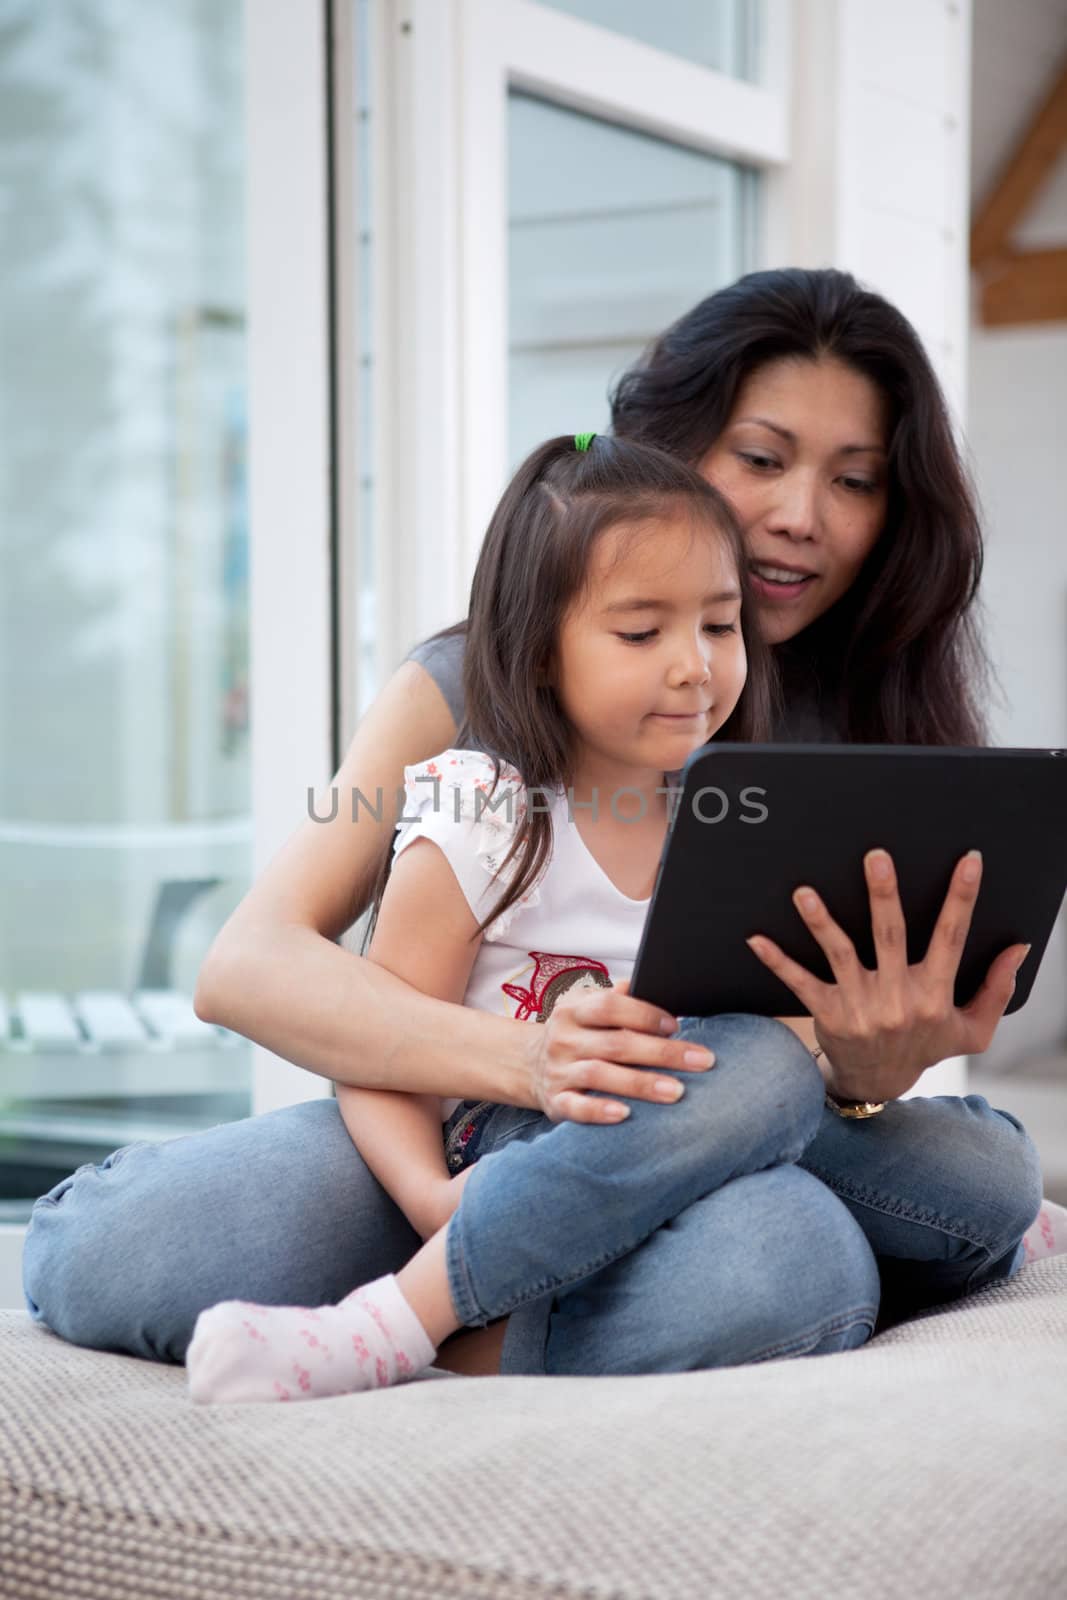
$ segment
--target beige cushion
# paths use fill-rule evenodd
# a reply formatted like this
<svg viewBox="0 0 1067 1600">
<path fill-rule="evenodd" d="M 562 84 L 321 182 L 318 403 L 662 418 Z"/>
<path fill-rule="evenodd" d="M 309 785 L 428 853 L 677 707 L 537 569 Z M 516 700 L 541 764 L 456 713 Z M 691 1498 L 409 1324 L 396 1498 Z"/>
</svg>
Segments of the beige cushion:
<svg viewBox="0 0 1067 1600">
<path fill-rule="evenodd" d="M 1 1313 L 3 1409 L 0 1431 L 0 1593 L 5 1597 L 315 1600 L 337 1597 L 617 1597 L 769 1600 L 936 1595 L 942 1600 L 1048 1600 L 1067 1584 L 1067 1256 L 1025 1267 L 1013 1282 L 883 1335 L 860 1352 L 730 1370 L 635 1378 L 434 1378 L 384 1392 L 308 1403 L 196 1408 L 187 1399 L 183 1370 L 70 1347 L 17 1313 Z"/>
</svg>

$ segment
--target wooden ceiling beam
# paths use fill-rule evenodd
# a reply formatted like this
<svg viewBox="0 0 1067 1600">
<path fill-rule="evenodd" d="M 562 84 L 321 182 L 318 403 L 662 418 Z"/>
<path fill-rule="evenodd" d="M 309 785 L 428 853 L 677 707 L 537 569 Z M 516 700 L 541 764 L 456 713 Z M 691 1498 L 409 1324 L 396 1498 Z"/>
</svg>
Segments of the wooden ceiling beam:
<svg viewBox="0 0 1067 1600">
<path fill-rule="evenodd" d="M 1067 320 L 1067 248 L 1028 251 L 1001 256 L 981 285 L 981 314 L 983 324 L 987 326 Z"/>
<path fill-rule="evenodd" d="M 974 219 L 971 231 L 971 264 L 979 269 L 1007 249 L 1011 231 L 1025 212 L 1031 200 L 1056 164 L 1067 143 L 1067 62 L 1065 58 L 1046 97 Z"/>
</svg>

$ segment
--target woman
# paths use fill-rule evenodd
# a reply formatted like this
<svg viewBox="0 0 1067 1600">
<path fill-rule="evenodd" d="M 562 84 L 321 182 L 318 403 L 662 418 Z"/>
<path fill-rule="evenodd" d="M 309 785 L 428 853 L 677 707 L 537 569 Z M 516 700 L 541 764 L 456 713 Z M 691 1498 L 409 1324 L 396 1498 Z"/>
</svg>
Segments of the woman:
<svg viewBox="0 0 1067 1600">
<path fill-rule="evenodd" d="M 982 559 L 978 524 L 938 386 L 914 331 L 898 312 L 843 273 L 794 270 L 753 275 L 703 302 L 664 334 L 619 384 L 612 409 L 615 431 L 669 448 L 697 466 L 733 503 L 745 532 L 760 628 L 778 654 L 784 709 L 778 737 L 971 744 L 981 741 L 982 659 L 971 619 Z M 343 805 L 330 824 L 305 823 L 257 881 L 209 951 L 197 988 L 198 1012 L 337 1082 L 464 1098 L 446 1132 L 455 1172 L 548 1117 L 607 1123 L 614 1097 L 663 1099 L 655 1069 L 700 1070 L 661 1012 L 614 990 L 568 995 L 542 1028 L 431 1000 L 334 943 L 365 908 L 392 837 L 390 818 L 351 825 Z M 419 1241 L 360 1161 L 331 1099 L 315 1101 L 162 1145 L 136 1145 L 66 1179 L 37 1204 L 23 1255 L 27 1303 L 55 1331 L 80 1343 L 181 1361 L 199 1310 L 223 1298 L 313 1304 L 338 1300 L 356 1284 L 395 1270 Z M 821 1229 L 827 1295 L 850 1300 L 849 1256 L 859 1220 L 880 1268 L 884 1317 L 949 1298 L 1015 1270 L 1041 1194 L 1033 1147 L 1011 1117 L 979 1115 L 984 1102 L 914 1101 L 855 1126 L 828 1111 L 804 1162 L 826 1184 L 820 1216 L 738 1220 L 789 1261 L 792 1228 Z M 959 863 L 925 961 L 910 968 L 891 861 L 875 851 L 866 863 L 878 968 L 867 972 L 815 893 L 797 908 L 830 960 L 836 983 L 814 980 L 765 940 L 760 954 L 813 1014 L 797 1031 L 814 1047 L 830 1094 L 841 1100 L 896 1100 L 938 1059 L 985 1050 L 1009 1000 L 1024 950 L 1002 951 L 970 1006 L 955 1008 L 952 983 L 980 880 L 980 862 Z M 460 1335 L 449 1364 L 465 1370 L 634 1371 L 701 1365 L 701 1330 L 724 1303 L 705 1242 L 708 1220 L 696 1205 L 554 1312 L 542 1301 L 481 1333 Z M 396 792 L 404 769 L 462 740 L 461 628 L 414 650 L 367 713 L 334 780 L 341 792 Z M 918 1209 L 925 1125 L 963 1107 L 957 1170 L 940 1172 L 944 1207 Z"/>
</svg>

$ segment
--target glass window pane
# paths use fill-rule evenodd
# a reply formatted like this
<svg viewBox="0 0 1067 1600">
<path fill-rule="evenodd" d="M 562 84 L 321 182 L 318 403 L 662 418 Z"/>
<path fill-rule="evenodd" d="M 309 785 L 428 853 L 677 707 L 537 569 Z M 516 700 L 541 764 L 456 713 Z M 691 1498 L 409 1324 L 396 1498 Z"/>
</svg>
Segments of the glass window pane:
<svg viewBox="0 0 1067 1600">
<path fill-rule="evenodd" d="M 607 393 L 613 381 L 659 331 L 702 298 L 740 275 L 750 266 L 756 175 L 740 166 L 514 92 L 509 98 L 509 445 L 513 466 L 535 443 L 560 432 L 603 429 L 608 419 Z"/>
<path fill-rule="evenodd" d="M 758 0 L 573 0 L 571 0 L 543 0 L 553 8 L 730 76 L 753 81 L 757 74 L 756 47 Z"/>
<path fill-rule="evenodd" d="M 7 0 L 0 23 L 0 215 L 8 220 L 0 263 L 0 908 L 0 1216 L 18 1218 L 61 1175 L 124 1142 L 184 1132 L 250 1111 L 250 1046 L 194 1017 L 190 997 L 207 943 L 246 889 L 251 863 L 243 222 L 242 11 L 240 0 L 176 0 L 165 7 L 124 0 L 95 5 Z"/>
</svg>

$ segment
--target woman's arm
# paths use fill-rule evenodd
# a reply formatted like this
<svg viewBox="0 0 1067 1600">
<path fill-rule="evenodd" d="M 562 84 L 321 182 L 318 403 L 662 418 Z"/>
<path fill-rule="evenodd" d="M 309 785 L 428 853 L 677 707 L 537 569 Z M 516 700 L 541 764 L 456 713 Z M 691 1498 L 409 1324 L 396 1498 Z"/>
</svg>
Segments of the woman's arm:
<svg viewBox="0 0 1067 1600">
<path fill-rule="evenodd" d="M 488 1100 L 545 1111 L 550 1117 L 595 1122 L 612 1121 L 605 1094 L 655 1100 L 653 1066 L 674 1072 L 692 1070 L 682 1043 L 657 1035 L 658 1022 L 670 1020 L 657 1009 L 607 991 L 590 996 L 578 1022 L 567 1031 L 515 1026 L 511 1020 L 421 994 L 385 969 L 334 942 L 366 909 L 379 866 L 391 843 L 395 819 L 390 799 L 403 784 L 403 769 L 447 749 L 457 732 L 443 697 L 425 669 L 407 662 L 398 669 L 365 716 L 333 782 L 340 792 L 337 818 L 330 822 L 305 821 L 265 869 L 215 939 L 200 969 L 194 1002 L 199 1017 L 226 1026 L 296 1064 L 339 1083 Z M 351 791 L 356 788 L 373 801 L 380 786 L 385 803 L 380 824 L 361 809 L 359 822 L 351 822 Z"/>
<path fill-rule="evenodd" d="M 426 994 L 461 1005 L 481 940 L 474 916 L 441 849 L 430 840 L 417 839 L 396 859 L 381 906 L 368 959 Z M 443 1155 L 440 1097 L 337 1086 L 339 1105 L 348 1133 L 370 1169 L 424 1240 L 438 1230 L 458 1201 Z"/>
</svg>

